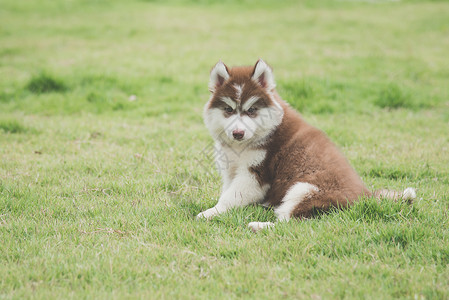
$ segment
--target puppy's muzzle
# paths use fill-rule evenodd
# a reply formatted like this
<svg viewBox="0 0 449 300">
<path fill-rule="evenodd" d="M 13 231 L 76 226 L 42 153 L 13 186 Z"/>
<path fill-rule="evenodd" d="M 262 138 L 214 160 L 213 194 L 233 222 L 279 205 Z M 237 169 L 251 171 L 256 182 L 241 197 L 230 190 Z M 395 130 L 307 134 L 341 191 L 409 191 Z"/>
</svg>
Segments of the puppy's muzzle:
<svg viewBox="0 0 449 300">
<path fill-rule="evenodd" d="M 240 130 L 234 130 L 232 133 L 233 136 L 235 140 L 242 140 L 244 136 L 245 132 L 246 131 Z"/>
</svg>

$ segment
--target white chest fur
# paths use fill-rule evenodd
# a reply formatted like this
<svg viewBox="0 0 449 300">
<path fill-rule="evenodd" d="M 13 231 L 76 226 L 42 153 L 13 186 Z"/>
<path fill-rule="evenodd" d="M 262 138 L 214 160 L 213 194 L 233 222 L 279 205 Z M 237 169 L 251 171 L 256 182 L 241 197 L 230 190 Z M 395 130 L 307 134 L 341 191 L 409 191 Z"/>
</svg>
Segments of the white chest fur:
<svg viewBox="0 0 449 300">
<path fill-rule="evenodd" d="M 251 149 L 245 146 L 237 147 L 232 147 L 222 146 L 218 141 L 215 148 L 216 152 L 215 159 L 216 165 L 222 177 L 223 183 L 223 190 L 229 187 L 230 183 L 235 179 L 241 180 L 244 177 L 254 178 L 254 175 L 249 170 L 249 168 L 260 165 L 266 157 L 266 150 L 258 149 Z"/>
<path fill-rule="evenodd" d="M 255 176 L 250 170 L 250 168 L 259 165 L 265 158 L 266 154 L 266 150 L 258 150 L 246 148 L 235 148 L 223 147 L 217 143 L 216 148 L 216 163 L 223 180 L 223 185 L 222 192 L 217 205 L 199 214 L 198 217 L 203 218 L 210 218 L 216 215 L 224 212 L 233 207 L 244 206 L 262 201 L 270 185 L 261 186 Z"/>
</svg>

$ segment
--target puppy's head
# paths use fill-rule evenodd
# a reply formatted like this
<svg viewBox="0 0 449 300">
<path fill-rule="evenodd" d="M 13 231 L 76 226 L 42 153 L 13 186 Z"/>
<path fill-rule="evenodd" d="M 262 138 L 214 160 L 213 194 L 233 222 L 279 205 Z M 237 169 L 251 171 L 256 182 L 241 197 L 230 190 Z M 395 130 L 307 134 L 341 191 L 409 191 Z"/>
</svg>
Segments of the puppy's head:
<svg viewBox="0 0 449 300">
<path fill-rule="evenodd" d="M 205 123 L 214 138 L 223 144 L 231 146 L 236 145 L 247 145 L 251 144 L 258 145 L 262 144 L 267 138 L 282 121 L 283 111 L 280 105 L 273 95 L 275 87 L 274 79 L 271 68 L 262 60 L 259 60 L 254 67 L 236 67 L 229 69 L 225 64 L 220 61 L 214 67 L 211 72 L 209 86 L 211 96 L 204 110 L 204 117 Z"/>
</svg>

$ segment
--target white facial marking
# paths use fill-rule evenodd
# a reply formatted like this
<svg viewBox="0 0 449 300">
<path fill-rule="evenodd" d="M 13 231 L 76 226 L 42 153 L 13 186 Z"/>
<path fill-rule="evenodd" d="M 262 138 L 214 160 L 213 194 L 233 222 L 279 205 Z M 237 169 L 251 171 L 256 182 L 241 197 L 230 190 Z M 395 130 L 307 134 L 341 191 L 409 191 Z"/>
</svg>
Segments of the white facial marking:
<svg viewBox="0 0 449 300">
<path fill-rule="evenodd" d="M 252 105 L 260 99 L 259 97 L 253 96 L 251 97 L 246 101 L 242 107 L 242 110 L 245 111 L 249 109 Z"/>
<path fill-rule="evenodd" d="M 281 205 L 275 209 L 275 213 L 277 216 L 279 221 L 288 221 L 290 218 L 293 211 L 299 203 L 301 203 L 310 193 L 319 191 L 318 187 L 309 183 L 302 182 L 298 182 L 291 187 L 287 192 L 283 199 Z"/>
<path fill-rule="evenodd" d="M 236 102 L 234 102 L 231 98 L 227 97 L 221 97 L 220 100 L 224 102 L 228 105 L 233 109 L 236 109 Z"/>
<path fill-rule="evenodd" d="M 236 84 L 232 86 L 236 89 L 236 98 L 239 102 L 241 99 L 242 92 L 243 90 L 244 84 L 240 85 Z"/>
<path fill-rule="evenodd" d="M 282 113 L 283 116 L 284 111 L 283 113 L 283 109 L 279 103 L 275 98 L 276 97 L 273 97 L 272 93 L 268 93 L 270 94 L 271 101 L 272 100 L 275 105 L 275 107 L 278 111 Z"/>
<path fill-rule="evenodd" d="M 217 141 L 223 142 L 226 144 L 230 145 L 244 144 L 248 146 L 250 142 L 254 146 L 262 145 L 266 140 L 266 139 L 281 122 L 283 117 L 283 110 L 273 106 L 261 108 L 255 118 L 244 115 L 234 114 L 228 117 L 225 117 L 222 109 L 216 108 L 209 108 L 208 104 L 206 104 L 204 112 L 204 121 L 212 136 Z M 232 133 L 235 130 L 245 131 L 244 137 L 240 141 L 235 140 Z M 235 102 L 229 102 L 229 97 L 228 100 L 222 100 L 233 108 L 236 106 Z"/>
</svg>

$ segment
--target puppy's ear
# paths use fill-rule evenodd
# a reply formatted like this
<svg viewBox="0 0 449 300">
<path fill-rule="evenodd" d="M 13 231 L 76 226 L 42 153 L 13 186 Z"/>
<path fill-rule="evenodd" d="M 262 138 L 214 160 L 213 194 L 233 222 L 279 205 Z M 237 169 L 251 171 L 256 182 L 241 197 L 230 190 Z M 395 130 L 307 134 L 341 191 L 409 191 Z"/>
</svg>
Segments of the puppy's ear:
<svg viewBox="0 0 449 300">
<path fill-rule="evenodd" d="M 256 64 L 252 75 L 251 78 L 262 87 L 269 91 L 273 90 L 276 86 L 273 75 L 272 70 L 262 59 L 259 59 Z"/>
<path fill-rule="evenodd" d="M 227 66 L 221 61 L 219 61 L 213 68 L 210 75 L 209 88 L 210 93 L 214 93 L 218 87 L 222 86 L 226 80 L 230 77 Z"/>
</svg>

